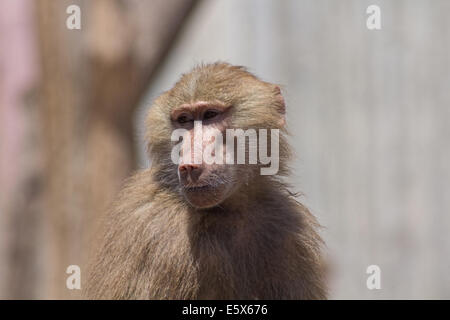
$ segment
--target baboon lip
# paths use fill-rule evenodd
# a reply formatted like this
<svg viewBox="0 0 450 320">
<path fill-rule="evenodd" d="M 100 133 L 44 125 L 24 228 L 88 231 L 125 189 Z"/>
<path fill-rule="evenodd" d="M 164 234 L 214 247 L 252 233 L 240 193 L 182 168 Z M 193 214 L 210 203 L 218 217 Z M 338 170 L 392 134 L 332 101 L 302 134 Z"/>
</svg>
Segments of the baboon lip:
<svg viewBox="0 0 450 320">
<path fill-rule="evenodd" d="M 197 186 L 188 186 L 184 187 L 185 191 L 190 192 L 200 192 L 209 191 L 214 189 L 213 186 L 209 185 L 201 185 Z"/>
</svg>

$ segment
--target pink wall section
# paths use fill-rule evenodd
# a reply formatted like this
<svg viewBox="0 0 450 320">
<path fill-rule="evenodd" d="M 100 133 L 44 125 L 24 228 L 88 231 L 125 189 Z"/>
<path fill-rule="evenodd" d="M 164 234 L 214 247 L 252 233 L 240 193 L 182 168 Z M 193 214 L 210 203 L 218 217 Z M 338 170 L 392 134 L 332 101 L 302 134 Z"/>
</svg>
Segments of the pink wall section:
<svg viewBox="0 0 450 320">
<path fill-rule="evenodd" d="M 11 255 L 9 248 L 11 236 L 10 220 L 11 216 L 7 214 L 11 208 L 17 196 L 19 182 L 24 175 L 24 171 L 21 165 L 25 159 L 21 156 L 26 147 L 25 134 L 28 123 L 25 111 L 24 96 L 34 85 L 37 73 L 37 65 L 35 41 L 35 34 L 36 30 L 33 20 L 33 0 L 0 0 L 0 262 L 0 299 L 4 297 L 7 278 L 10 273 L 8 260 Z"/>
<path fill-rule="evenodd" d="M 34 40 L 35 28 L 32 17 L 32 0 L 17 0 L 13 1 L 0 1 L 0 191 L 4 197 L 13 191 L 18 175 L 20 175 L 19 168 L 20 151 L 22 147 L 22 140 L 24 132 L 25 120 L 23 101 L 24 94 L 32 87 L 36 74 L 36 53 Z"/>
</svg>

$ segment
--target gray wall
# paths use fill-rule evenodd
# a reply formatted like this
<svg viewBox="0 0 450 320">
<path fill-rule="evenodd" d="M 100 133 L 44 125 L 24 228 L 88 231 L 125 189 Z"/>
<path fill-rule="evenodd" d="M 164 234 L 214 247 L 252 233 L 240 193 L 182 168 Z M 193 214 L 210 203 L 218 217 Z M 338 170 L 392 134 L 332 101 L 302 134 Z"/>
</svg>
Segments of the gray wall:
<svg viewBox="0 0 450 320">
<path fill-rule="evenodd" d="M 327 242 L 332 274 L 332 298 L 450 298 L 450 21 L 450 1 L 393 1 L 311 0 L 307 1 L 239 0 L 205 0 L 197 7 L 151 87 L 140 111 L 136 116 L 138 129 L 137 139 L 141 149 L 142 166 L 146 165 L 142 141 L 143 117 L 152 99 L 172 86 L 181 73 L 188 71 L 195 63 L 222 60 L 246 66 L 263 79 L 281 84 L 288 104 L 288 124 L 293 136 L 292 143 L 297 153 L 293 181 L 297 189 L 304 193 L 303 201 L 311 208 L 325 228 L 322 233 Z M 381 7 L 382 30 L 369 32 L 366 27 L 366 7 L 374 3 Z M 372 264 L 380 265 L 382 273 L 382 290 L 367 290 L 365 269 Z"/>
</svg>

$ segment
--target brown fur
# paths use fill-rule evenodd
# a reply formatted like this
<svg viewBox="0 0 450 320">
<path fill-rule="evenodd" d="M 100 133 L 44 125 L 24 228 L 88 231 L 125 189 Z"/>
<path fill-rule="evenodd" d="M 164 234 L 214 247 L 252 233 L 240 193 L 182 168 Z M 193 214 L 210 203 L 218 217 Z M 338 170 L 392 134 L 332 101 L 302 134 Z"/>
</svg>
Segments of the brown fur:
<svg viewBox="0 0 450 320">
<path fill-rule="evenodd" d="M 106 217 L 105 230 L 98 253 L 93 261 L 87 285 L 87 297 L 95 299 L 326 299 L 323 269 L 320 253 L 322 242 L 316 231 L 317 223 L 306 207 L 295 200 L 282 178 L 288 171 L 286 164 L 290 154 L 285 138 L 286 132 L 283 123 L 284 103 L 277 86 L 261 81 L 242 68 L 221 63 L 196 67 L 191 73 L 184 75 L 174 88 L 157 99 L 151 109 L 148 118 L 150 154 L 153 168 L 141 172 L 132 177 L 116 202 L 113 211 Z M 201 100 L 206 101 L 219 100 L 234 107 L 231 119 L 233 128 L 281 128 L 280 145 L 280 171 L 278 176 L 262 176 L 245 164 L 238 166 L 240 180 L 245 180 L 231 196 L 219 205 L 206 209 L 199 209 L 189 205 L 180 192 L 176 166 L 170 159 L 171 146 L 170 135 L 172 130 L 169 113 L 176 106 Z"/>
</svg>

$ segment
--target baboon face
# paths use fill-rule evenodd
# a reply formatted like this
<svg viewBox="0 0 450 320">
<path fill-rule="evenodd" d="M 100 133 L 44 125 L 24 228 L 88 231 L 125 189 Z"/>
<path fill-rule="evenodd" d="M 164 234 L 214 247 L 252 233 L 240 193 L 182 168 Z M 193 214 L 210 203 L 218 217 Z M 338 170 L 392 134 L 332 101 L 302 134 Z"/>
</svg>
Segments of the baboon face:
<svg viewBox="0 0 450 320">
<path fill-rule="evenodd" d="M 226 164 L 226 129 L 230 121 L 231 107 L 219 102 L 211 102 L 200 101 L 190 104 L 184 104 L 174 109 L 171 113 L 171 118 L 174 128 L 186 130 L 181 145 L 181 157 L 177 170 L 179 183 L 184 197 L 192 206 L 199 208 L 207 208 L 217 206 L 233 193 L 237 186 L 238 167 L 233 164 Z"/>
</svg>

